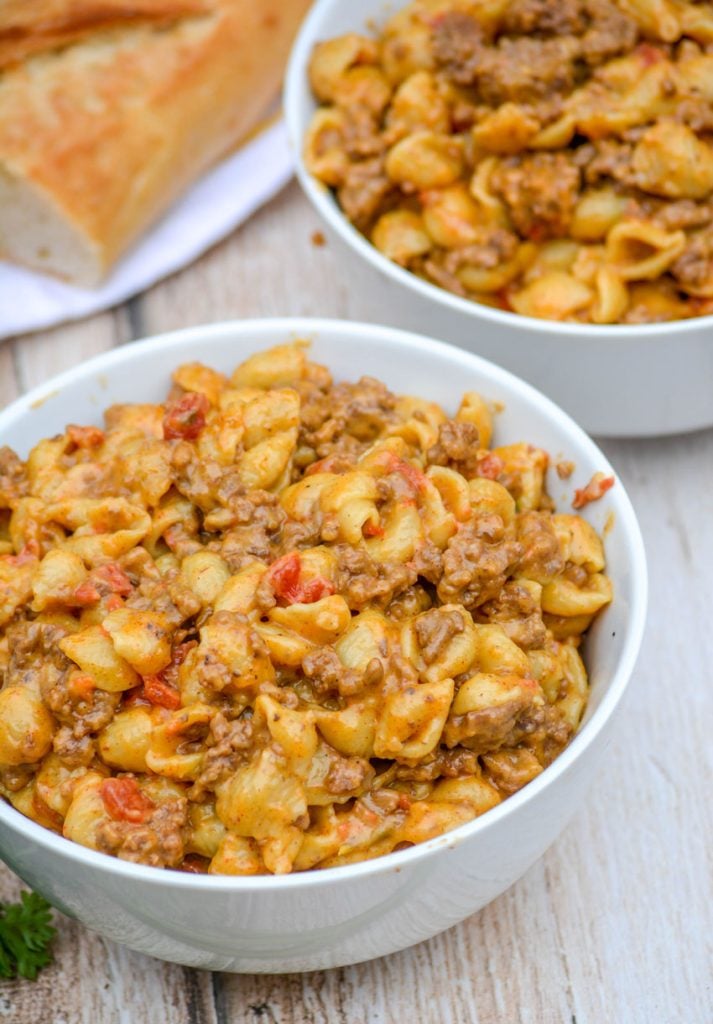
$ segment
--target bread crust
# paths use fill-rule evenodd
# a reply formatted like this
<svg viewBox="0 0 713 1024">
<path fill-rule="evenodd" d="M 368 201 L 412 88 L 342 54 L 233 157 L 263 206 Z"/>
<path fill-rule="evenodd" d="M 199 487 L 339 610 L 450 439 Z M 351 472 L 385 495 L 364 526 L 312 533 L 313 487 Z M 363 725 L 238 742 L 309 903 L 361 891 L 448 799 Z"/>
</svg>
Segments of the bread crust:
<svg viewBox="0 0 713 1024">
<path fill-rule="evenodd" d="M 0 78 L 0 169 L 46 201 L 49 211 L 68 223 L 90 252 L 98 279 L 150 222 L 156 219 L 199 174 L 237 143 L 253 127 L 277 93 L 290 43 L 310 0 L 204 0 L 201 11 L 175 16 L 182 1 L 143 3 L 147 10 L 174 9 L 170 24 L 144 19 L 85 32 L 80 41 L 61 49 L 50 48 L 7 70 Z M 29 261 L 26 253 L 10 239 L 5 243 L 11 257 Z M 119 4 L 101 0 L 106 12 Z M 74 5 L 75 11 L 92 6 L 87 2 Z M 45 259 L 37 264 L 56 269 Z M 4 213 L 0 203 L 0 230 Z"/>
<path fill-rule="evenodd" d="M 4 0 L 0 7 L 0 68 L 5 68 L 21 62 L 34 54 L 49 51 L 78 41 L 101 29 L 144 24 L 165 25 L 187 16 L 210 13 L 209 0 L 31 0 Z"/>
</svg>

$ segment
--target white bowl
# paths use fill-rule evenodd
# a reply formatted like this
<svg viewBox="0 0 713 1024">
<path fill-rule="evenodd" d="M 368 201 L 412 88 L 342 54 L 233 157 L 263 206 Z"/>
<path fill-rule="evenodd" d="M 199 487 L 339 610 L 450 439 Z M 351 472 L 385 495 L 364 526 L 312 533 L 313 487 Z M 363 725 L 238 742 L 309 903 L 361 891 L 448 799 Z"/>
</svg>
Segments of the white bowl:
<svg viewBox="0 0 713 1024">
<path fill-rule="evenodd" d="M 527 787 L 477 820 L 420 846 L 356 865 L 279 877 L 243 878 L 193 875 L 134 865 L 76 845 L 39 826 L 0 800 L 0 853 L 13 870 L 63 910 L 105 936 L 151 955 L 201 968 L 245 972 L 285 972 L 335 967 L 387 954 L 430 937 L 476 911 L 510 886 L 545 851 L 583 800 L 609 738 L 614 712 L 622 699 L 638 653 L 644 625 L 647 588 L 645 555 L 635 515 L 621 483 L 585 511 L 598 530 L 604 529 L 608 565 L 616 600 L 597 621 L 586 646 L 592 694 L 582 729 L 561 756 Z M 67 422 L 101 424 L 103 408 L 114 402 L 159 402 L 165 395 L 174 366 L 197 358 L 226 372 L 254 351 L 297 336 L 313 339 L 312 358 L 329 366 L 337 378 L 354 379 L 366 371 L 399 392 L 427 396 L 454 412 L 462 391 L 473 388 L 505 406 L 495 425 L 497 442 L 527 440 L 576 463 L 576 474 L 565 484 L 553 473 L 548 485 L 554 499 L 566 509 L 574 486 L 582 486 L 595 471 L 612 472 L 603 454 L 567 416 L 542 395 L 504 371 L 460 349 L 388 328 L 330 321 L 285 319 L 241 322 L 188 329 L 114 350 L 47 382 L 0 413 L 0 445 L 9 444 L 24 457 L 35 442 L 62 430 Z"/>
<path fill-rule="evenodd" d="M 410 273 L 382 255 L 345 217 L 330 190 L 308 173 L 302 159 L 303 141 L 316 106 L 308 81 L 307 66 L 314 44 L 351 30 L 373 35 L 373 26 L 406 4 L 403 0 L 387 4 L 380 0 L 318 0 L 303 25 L 292 52 L 286 81 L 284 103 L 289 134 L 302 187 L 329 229 L 330 236 L 344 242 L 348 251 L 371 272 L 361 271 L 359 316 L 430 334 L 484 356 L 527 379 L 555 400 L 592 434 L 603 436 L 650 436 L 689 431 L 713 425 L 713 316 L 671 323 L 622 326 L 577 325 L 539 320 L 499 310 L 458 297 Z M 354 265 L 346 265 L 344 279 L 353 281 L 360 272 Z"/>
</svg>

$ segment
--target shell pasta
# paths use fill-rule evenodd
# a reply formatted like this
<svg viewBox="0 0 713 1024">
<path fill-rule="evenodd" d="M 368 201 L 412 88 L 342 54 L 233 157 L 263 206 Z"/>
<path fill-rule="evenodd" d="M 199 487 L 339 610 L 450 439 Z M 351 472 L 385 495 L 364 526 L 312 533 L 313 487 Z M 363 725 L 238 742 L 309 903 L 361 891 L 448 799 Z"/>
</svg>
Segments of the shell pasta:
<svg viewBox="0 0 713 1024">
<path fill-rule="evenodd" d="M 387 19 L 374 38 L 352 33 L 317 44 L 311 56 L 310 81 L 319 106 L 306 135 L 303 154 L 308 171 L 333 190 L 344 214 L 388 259 L 456 295 L 527 316 L 580 323 L 629 324 L 673 320 L 713 313 L 713 4 L 680 0 L 515 0 L 509 4 L 478 0 L 415 0 Z"/>
<path fill-rule="evenodd" d="M 601 539 L 584 517 L 555 511 L 546 489 L 548 454 L 526 442 L 493 446 L 493 414 L 486 397 L 470 391 L 452 416 L 425 398 L 395 395 L 374 378 L 336 384 L 299 342 L 256 353 L 227 377 L 197 363 L 178 367 L 164 405 L 116 405 L 106 411 L 104 428 L 74 425 L 34 446 L 26 461 L 0 448 L 0 792 L 17 810 L 69 839 L 103 853 L 155 867 L 233 875 L 278 874 L 347 864 L 412 846 L 479 816 L 535 778 L 568 745 L 587 705 L 587 674 L 579 651 L 582 635 L 612 597 Z M 601 496 L 614 481 L 598 477 L 576 495 L 578 507 Z"/>
</svg>

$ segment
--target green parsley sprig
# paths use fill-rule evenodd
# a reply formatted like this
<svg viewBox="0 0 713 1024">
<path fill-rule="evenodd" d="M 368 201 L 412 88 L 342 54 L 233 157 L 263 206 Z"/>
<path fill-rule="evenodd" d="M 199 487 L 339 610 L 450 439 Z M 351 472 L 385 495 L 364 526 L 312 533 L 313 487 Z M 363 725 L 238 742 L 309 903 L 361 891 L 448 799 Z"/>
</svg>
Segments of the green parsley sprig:
<svg viewBox="0 0 713 1024">
<path fill-rule="evenodd" d="M 34 981 L 40 969 L 51 963 L 52 955 L 49 948 L 57 930 L 51 925 L 51 907 L 43 897 L 36 893 L 23 891 L 19 902 L 10 904 L 0 903 L 0 977 L 10 979 L 20 976 Z"/>
</svg>

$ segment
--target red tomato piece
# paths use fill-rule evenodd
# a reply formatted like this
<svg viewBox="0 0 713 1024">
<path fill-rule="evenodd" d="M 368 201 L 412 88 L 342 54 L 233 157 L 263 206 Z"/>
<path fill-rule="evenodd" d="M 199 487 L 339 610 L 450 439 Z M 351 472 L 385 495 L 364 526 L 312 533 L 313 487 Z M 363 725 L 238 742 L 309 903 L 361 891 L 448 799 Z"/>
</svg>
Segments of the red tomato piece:
<svg viewBox="0 0 713 1024">
<path fill-rule="evenodd" d="M 385 532 L 383 527 L 378 524 L 374 524 L 369 521 L 363 526 L 363 534 L 367 537 L 383 537 Z"/>
<path fill-rule="evenodd" d="M 316 577 L 298 586 L 297 591 L 297 595 L 294 603 L 313 603 L 323 598 L 334 594 L 334 587 L 332 583 L 322 577 Z"/>
<path fill-rule="evenodd" d="M 96 688 L 96 685 L 93 678 L 88 674 L 77 671 L 70 674 L 67 686 L 69 693 L 78 700 L 88 702 L 91 698 Z"/>
<path fill-rule="evenodd" d="M 141 792 L 135 779 L 130 777 L 123 778 L 110 778 L 103 781 L 100 786 L 100 794 L 106 810 L 109 815 L 116 820 L 139 824 L 145 822 L 156 806 L 152 800 Z"/>
<path fill-rule="evenodd" d="M 13 555 L 7 556 L 7 562 L 11 565 L 19 567 L 32 561 L 38 557 L 37 545 L 33 543 L 27 543 L 17 555 Z"/>
<path fill-rule="evenodd" d="M 648 43 L 641 43 L 636 49 L 636 53 L 641 59 L 644 66 L 648 67 L 658 63 L 664 59 L 665 55 L 660 49 Z"/>
<path fill-rule="evenodd" d="M 276 597 L 280 598 L 291 604 L 295 602 L 301 570 L 301 562 L 299 556 L 296 552 L 292 552 L 276 560 L 267 572 Z"/>
<path fill-rule="evenodd" d="M 105 439 L 104 433 L 100 428 L 91 426 L 85 426 L 69 425 L 66 429 L 67 435 L 72 443 L 78 448 L 87 448 L 98 447 L 104 443 Z"/>
<path fill-rule="evenodd" d="M 95 584 L 90 577 L 76 588 L 71 602 L 80 606 L 88 606 L 100 600 L 101 595 Z"/>
<path fill-rule="evenodd" d="M 588 504 L 601 498 L 615 483 L 615 478 L 612 476 L 607 477 L 602 473 L 595 473 L 589 482 L 584 488 L 576 489 L 572 503 L 573 509 L 579 509 L 584 507 Z"/>
<path fill-rule="evenodd" d="M 167 407 L 163 422 L 164 440 L 178 439 L 185 440 L 195 440 L 205 425 L 206 415 L 211 405 L 205 395 L 194 392 L 189 392 Z"/>
<path fill-rule="evenodd" d="M 106 583 L 110 592 L 118 595 L 125 596 L 131 593 L 132 587 L 130 580 L 122 568 L 117 563 L 109 563 L 94 570 L 93 576 L 99 581 Z"/>
<path fill-rule="evenodd" d="M 477 456 L 477 476 L 496 481 L 503 471 L 503 461 L 496 455 L 488 452 L 481 456 Z"/>
<path fill-rule="evenodd" d="M 143 695 L 151 704 L 174 710 L 178 709 L 181 705 L 181 696 L 179 690 L 166 681 L 160 674 L 143 677 Z"/>
<path fill-rule="evenodd" d="M 270 568 L 268 572 L 275 596 L 285 604 L 289 605 L 297 603 L 313 603 L 334 593 L 334 587 L 331 582 L 320 576 L 300 583 L 301 569 L 301 561 L 297 552 L 292 552 L 276 560 Z"/>
<path fill-rule="evenodd" d="M 406 460 L 394 455 L 390 455 L 387 465 L 389 472 L 398 473 L 409 485 L 415 491 L 421 491 L 425 489 L 427 483 L 427 479 L 421 469 Z"/>
</svg>

